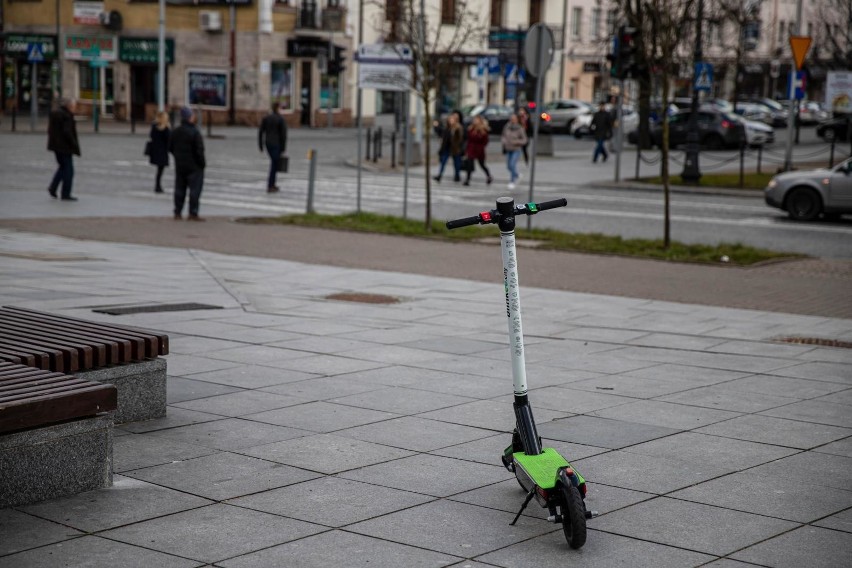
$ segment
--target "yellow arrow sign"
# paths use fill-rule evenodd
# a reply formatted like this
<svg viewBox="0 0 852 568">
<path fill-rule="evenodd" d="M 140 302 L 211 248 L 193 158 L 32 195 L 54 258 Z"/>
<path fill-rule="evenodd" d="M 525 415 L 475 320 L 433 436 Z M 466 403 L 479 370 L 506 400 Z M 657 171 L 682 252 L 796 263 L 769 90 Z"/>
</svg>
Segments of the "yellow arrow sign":
<svg viewBox="0 0 852 568">
<path fill-rule="evenodd" d="M 795 64 L 797 70 L 801 70 L 803 63 L 812 41 L 812 38 L 808 36 L 790 36 L 789 41 Z"/>
</svg>

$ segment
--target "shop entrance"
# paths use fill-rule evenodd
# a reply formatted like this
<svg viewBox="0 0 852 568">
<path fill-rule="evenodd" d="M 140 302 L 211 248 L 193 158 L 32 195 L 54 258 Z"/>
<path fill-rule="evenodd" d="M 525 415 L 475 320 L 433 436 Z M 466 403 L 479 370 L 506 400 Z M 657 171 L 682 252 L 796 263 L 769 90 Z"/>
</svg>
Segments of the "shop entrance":
<svg viewBox="0 0 852 568">
<path fill-rule="evenodd" d="M 312 75 L 313 61 L 303 61 L 301 67 L 300 98 L 301 119 L 300 124 L 304 126 L 311 126 L 312 109 L 311 98 L 312 91 L 311 87 L 312 83 Z"/>
<path fill-rule="evenodd" d="M 130 119 L 138 121 L 146 121 L 146 116 L 145 111 L 146 105 L 153 104 L 157 104 L 158 71 L 157 67 L 148 65 L 131 66 L 131 111 Z M 167 92 L 164 99 L 168 100 Z"/>
</svg>

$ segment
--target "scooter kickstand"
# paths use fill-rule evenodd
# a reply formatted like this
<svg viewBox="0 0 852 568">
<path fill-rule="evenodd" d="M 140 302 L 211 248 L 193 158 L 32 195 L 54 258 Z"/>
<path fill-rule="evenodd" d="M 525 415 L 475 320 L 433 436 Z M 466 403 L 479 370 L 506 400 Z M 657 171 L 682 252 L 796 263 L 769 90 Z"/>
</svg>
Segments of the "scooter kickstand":
<svg viewBox="0 0 852 568">
<path fill-rule="evenodd" d="M 527 495 L 519 511 L 512 522 L 511 521 L 510 526 L 514 526 L 525 509 L 535 494 L 535 486 L 534 486 Z"/>
</svg>

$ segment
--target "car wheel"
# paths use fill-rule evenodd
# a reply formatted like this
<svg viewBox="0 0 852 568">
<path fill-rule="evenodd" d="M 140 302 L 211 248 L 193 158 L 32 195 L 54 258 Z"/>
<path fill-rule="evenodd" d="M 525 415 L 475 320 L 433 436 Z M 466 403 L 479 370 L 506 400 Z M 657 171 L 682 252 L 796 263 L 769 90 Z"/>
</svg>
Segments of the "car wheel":
<svg viewBox="0 0 852 568">
<path fill-rule="evenodd" d="M 724 141 L 720 135 L 716 134 L 711 134 L 706 137 L 704 141 L 704 145 L 711 150 L 721 150 L 724 146 Z"/>
<path fill-rule="evenodd" d="M 575 130 L 574 133 L 574 138 L 578 140 L 582 138 L 582 132 L 579 130 Z"/>
<path fill-rule="evenodd" d="M 831 143 L 835 141 L 837 137 L 835 130 L 832 128 L 826 128 L 823 132 L 822 136 L 825 141 Z"/>
<path fill-rule="evenodd" d="M 574 120 L 575 119 L 571 119 L 567 120 L 563 129 L 565 134 L 571 134 L 573 126 Z"/>
<path fill-rule="evenodd" d="M 820 213 L 822 208 L 821 200 L 818 194 L 812 189 L 805 187 L 797 187 L 791 189 L 786 199 L 786 209 L 791 219 L 797 220 L 808 221 L 816 219 Z"/>
</svg>

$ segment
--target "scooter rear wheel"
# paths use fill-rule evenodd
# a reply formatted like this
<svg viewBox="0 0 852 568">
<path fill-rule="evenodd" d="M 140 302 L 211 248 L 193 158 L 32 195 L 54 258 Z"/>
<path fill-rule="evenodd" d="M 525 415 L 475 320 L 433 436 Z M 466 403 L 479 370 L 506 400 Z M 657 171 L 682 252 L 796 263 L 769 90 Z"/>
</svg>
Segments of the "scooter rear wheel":
<svg viewBox="0 0 852 568">
<path fill-rule="evenodd" d="M 582 498 L 577 488 L 572 485 L 566 486 L 560 485 L 561 498 L 562 498 L 561 508 L 563 531 L 567 542 L 570 548 L 575 549 L 579 549 L 585 544 L 587 536 L 585 509 Z"/>
</svg>

